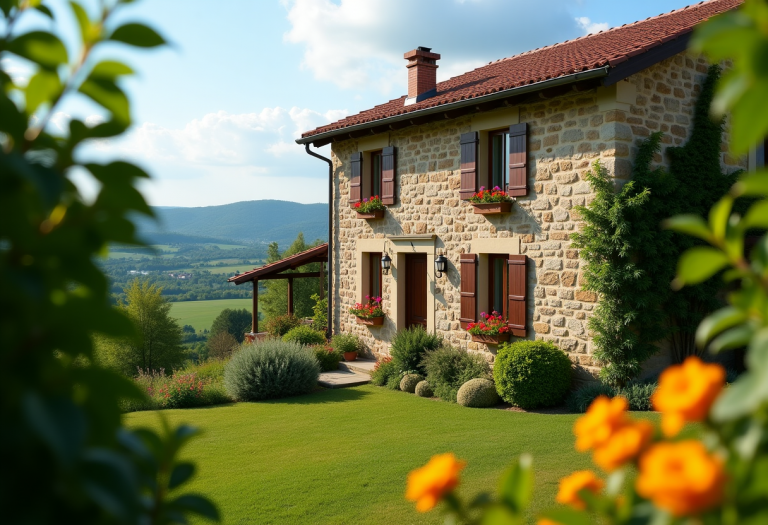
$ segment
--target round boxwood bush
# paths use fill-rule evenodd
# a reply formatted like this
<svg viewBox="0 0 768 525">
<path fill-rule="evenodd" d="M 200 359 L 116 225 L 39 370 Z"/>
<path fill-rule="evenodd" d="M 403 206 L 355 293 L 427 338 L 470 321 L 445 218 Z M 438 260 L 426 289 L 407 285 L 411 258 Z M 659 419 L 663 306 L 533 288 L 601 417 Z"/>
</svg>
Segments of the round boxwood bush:
<svg viewBox="0 0 768 525">
<path fill-rule="evenodd" d="M 296 342 L 303 345 L 317 345 L 326 343 L 325 335 L 321 332 L 317 331 L 306 325 L 300 325 L 290 330 L 283 336 L 282 340 L 289 342 Z"/>
<path fill-rule="evenodd" d="M 434 393 L 431 387 L 428 382 L 429 381 L 424 380 L 419 382 L 416 386 L 415 390 L 415 394 L 420 397 L 430 398 L 434 397 Z"/>
<path fill-rule="evenodd" d="M 320 371 L 320 366 L 311 349 L 304 347 L 298 343 L 279 340 L 266 340 L 256 344 L 245 346 L 231 358 L 224 369 L 224 384 L 229 395 L 239 401 L 253 401 L 278 398 L 308 393 L 315 387 Z"/>
<path fill-rule="evenodd" d="M 415 393 L 416 387 L 420 382 L 424 380 L 422 376 L 418 374 L 406 374 L 402 379 L 400 383 L 400 390 L 406 392 L 411 393 Z"/>
<path fill-rule="evenodd" d="M 492 407 L 499 403 L 499 399 L 494 382 L 488 379 L 480 378 L 476 378 L 468 381 L 459 388 L 457 395 L 457 403 L 465 407 L 482 408 Z"/>
<path fill-rule="evenodd" d="M 500 345 L 493 370 L 493 375 L 498 393 L 503 400 L 511 404 L 527 409 L 555 406 L 559 404 L 569 389 L 571 382 L 571 362 L 564 352 L 551 343 L 542 341 L 523 341 L 510 344 Z"/>
</svg>

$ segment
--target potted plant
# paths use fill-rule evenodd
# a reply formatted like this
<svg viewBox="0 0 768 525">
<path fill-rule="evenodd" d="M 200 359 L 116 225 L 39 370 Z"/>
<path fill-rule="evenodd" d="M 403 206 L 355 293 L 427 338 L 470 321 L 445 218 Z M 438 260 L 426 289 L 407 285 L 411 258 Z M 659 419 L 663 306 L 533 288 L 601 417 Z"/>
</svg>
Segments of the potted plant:
<svg viewBox="0 0 768 525">
<path fill-rule="evenodd" d="M 345 361 L 353 361 L 357 359 L 358 354 L 361 344 L 357 336 L 350 334 L 341 334 L 333 336 L 331 344 L 335 352 L 343 354 Z"/>
<path fill-rule="evenodd" d="M 469 201 L 473 205 L 475 214 L 479 214 L 486 215 L 508 213 L 511 211 L 512 199 L 500 188 L 497 186 L 490 190 L 486 190 L 483 186 L 480 191 L 473 194 Z"/>
<path fill-rule="evenodd" d="M 357 213 L 357 218 L 368 219 L 379 219 L 384 217 L 385 206 L 383 204 L 379 196 L 377 195 L 370 198 L 366 198 L 354 205 L 354 208 Z"/>
<path fill-rule="evenodd" d="M 509 332 L 508 321 L 501 316 L 498 312 L 493 311 L 489 317 L 484 311 L 481 315 L 482 320 L 476 323 L 469 323 L 467 330 L 471 335 L 473 341 L 493 345 L 508 341 L 509 337 Z"/>
<path fill-rule="evenodd" d="M 357 303 L 348 311 L 352 314 L 355 315 L 359 324 L 371 326 L 379 326 L 383 324 L 384 318 L 384 313 L 381 306 L 382 298 L 366 296 L 367 304 Z"/>
</svg>

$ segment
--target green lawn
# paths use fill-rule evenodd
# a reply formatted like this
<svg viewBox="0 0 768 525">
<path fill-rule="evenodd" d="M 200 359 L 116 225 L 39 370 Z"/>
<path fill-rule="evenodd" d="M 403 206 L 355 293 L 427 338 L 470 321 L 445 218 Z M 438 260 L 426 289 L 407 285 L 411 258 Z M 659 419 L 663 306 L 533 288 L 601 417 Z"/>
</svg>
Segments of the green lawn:
<svg viewBox="0 0 768 525">
<path fill-rule="evenodd" d="M 174 423 L 189 423 L 202 429 L 204 434 L 190 443 L 185 456 L 196 461 L 200 470 L 190 488 L 208 495 L 219 504 L 226 524 L 369 524 L 443 523 L 439 513 L 418 514 L 403 497 L 406 475 L 437 453 L 452 451 L 468 463 L 462 476 L 461 495 L 468 496 L 496 486 L 497 480 L 512 458 L 523 452 L 533 453 L 536 476 L 534 511 L 552 506 L 559 478 L 575 470 L 589 467 L 589 456 L 574 452 L 571 429 L 576 415 L 543 415 L 492 409 L 472 409 L 371 386 L 335 390 L 325 390 L 309 395 L 270 402 L 236 404 L 204 409 L 171 410 L 163 412 Z M 126 414 L 125 418 L 129 426 L 148 425 L 158 427 L 158 417 L 152 412 Z"/>
<path fill-rule="evenodd" d="M 239 309 L 243 308 L 251 310 L 252 306 L 252 299 L 223 299 L 221 300 L 189 301 L 175 302 L 171 303 L 171 317 L 177 318 L 182 326 L 186 324 L 193 326 L 195 330 L 210 329 L 213 321 L 220 313 L 223 309 Z"/>
</svg>

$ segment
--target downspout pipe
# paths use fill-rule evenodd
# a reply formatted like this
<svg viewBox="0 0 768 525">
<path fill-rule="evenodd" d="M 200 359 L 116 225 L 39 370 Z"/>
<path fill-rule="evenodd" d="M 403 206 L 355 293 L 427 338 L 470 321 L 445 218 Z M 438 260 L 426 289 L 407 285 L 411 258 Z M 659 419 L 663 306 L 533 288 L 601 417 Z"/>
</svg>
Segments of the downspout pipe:
<svg viewBox="0 0 768 525">
<path fill-rule="evenodd" d="M 333 318 L 332 320 L 333 303 L 332 299 L 333 295 L 333 266 L 332 262 L 333 246 L 332 242 L 333 228 L 333 165 L 332 160 L 310 150 L 310 143 L 305 143 L 305 151 L 310 155 L 328 163 L 328 241 L 327 282 L 328 291 L 326 296 L 328 301 L 327 310 L 327 324 L 326 337 L 330 339 L 333 334 Z"/>
</svg>

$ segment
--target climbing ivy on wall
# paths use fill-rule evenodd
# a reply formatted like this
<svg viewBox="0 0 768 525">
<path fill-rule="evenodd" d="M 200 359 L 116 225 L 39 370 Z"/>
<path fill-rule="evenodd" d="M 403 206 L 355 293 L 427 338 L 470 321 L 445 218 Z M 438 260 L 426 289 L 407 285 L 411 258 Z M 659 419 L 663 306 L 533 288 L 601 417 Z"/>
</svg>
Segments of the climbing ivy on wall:
<svg viewBox="0 0 768 525">
<path fill-rule="evenodd" d="M 711 121 L 709 109 L 720 72 L 719 66 L 711 66 L 695 106 L 690 140 L 682 147 L 668 148 L 669 168 L 651 166 L 658 153 L 663 134 L 655 133 L 641 144 L 634 164 L 632 181 L 617 189 L 604 167 L 597 162 L 586 178 L 595 192 L 595 198 L 588 206 L 575 208 L 586 224 L 581 232 L 573 234 L 574 246 L 581 249 L 581 256 L 586 262 L 582 287 L 600 294 L 600 301 L 588 325 L 594 334 L 595 358 L 605 364 L 600 377 L 608 384 L 621 386 L 638 375 L 643 362 L 659 350 L 657 344 L 666 339 L 670 340 L 673 360 L 679 361 L 696 352 L 693 335 L 696 327 L 703 317 L 718 307 L 718 280 L 712 279 L 697 286 L 676 291 L 671 288 L 679 255 L 696 242 L 690 238 L 661 228 L 663 219 L 680 214 L 705 214 L 716 201 L 726 193 L 735 180 L 735 174 L 722 174 L 720 162 L 723 121 Z"/>
</svg>

